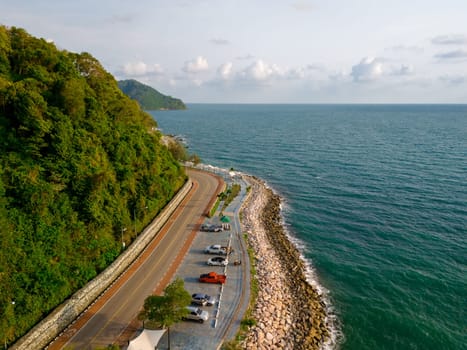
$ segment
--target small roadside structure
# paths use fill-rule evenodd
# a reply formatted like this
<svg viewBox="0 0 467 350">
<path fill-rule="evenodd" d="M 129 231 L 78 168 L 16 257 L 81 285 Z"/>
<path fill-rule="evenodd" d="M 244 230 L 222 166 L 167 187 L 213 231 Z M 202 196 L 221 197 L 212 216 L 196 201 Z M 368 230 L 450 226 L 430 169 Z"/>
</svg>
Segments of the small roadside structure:
<svg viewBox="0 0 467 350">
<path fill-rule="evenodd" d="M 222 221 L 222 226 L 223 230 L 230 230 L 230 221 L 231 221 L 229 217 L 224 215 L 220 218 L 221 223 Z"/>
<path fill-rule="evenodd" d="M 159 342 L 161 338 L 167 330 L 155 330 L 143 329 L 143 331 L 134 339 L 130 341 L 127 350 L 152 350 L 156 349 Z"/>
</svg>

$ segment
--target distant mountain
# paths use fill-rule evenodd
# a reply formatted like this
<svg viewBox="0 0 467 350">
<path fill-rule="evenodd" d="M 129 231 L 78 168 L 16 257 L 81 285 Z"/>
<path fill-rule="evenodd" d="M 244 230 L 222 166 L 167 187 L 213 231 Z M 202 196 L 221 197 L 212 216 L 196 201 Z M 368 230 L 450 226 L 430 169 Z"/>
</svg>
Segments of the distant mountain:
<svg viewBox="0 0 467 350">
<path fill-rule="evenodd" d="M 139 102 L 140 106 L 145 110 L 156 110 L 167 109 L 171 110 L 180 109 L 186 109 L 186 107 L 182 100 L 168 96 L 162 94 L 153 88 L 149 86 L 132 79 L 119 81 L 118 84 L 123 93 L 127 95 L 131 98 Z"/>
</svg>

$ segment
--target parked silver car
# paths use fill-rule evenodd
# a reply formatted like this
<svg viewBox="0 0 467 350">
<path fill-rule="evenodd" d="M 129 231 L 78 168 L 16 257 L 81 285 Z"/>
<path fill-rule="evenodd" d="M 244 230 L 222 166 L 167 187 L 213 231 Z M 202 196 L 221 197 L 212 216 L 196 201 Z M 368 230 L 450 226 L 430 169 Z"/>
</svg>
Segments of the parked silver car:
<svg viewBox="0 0 467 350">
<path fill-rule="evenodd" d="M 201 231 L 210 232 L 221 232 L 223 230 L 222 225 L 209 225 L 205 224 L 201 226 Z"/>
<path fill-rule="evenodd" d="M 196 321 L 200 323 L 202 323 L 208 320 L 209 316 L 208 312 L 204 311 L 197 307 L 191 306 L 187 306 L 188 311 L 189 311 L 187 315 L 182 319 L 187 320 L 191 320 Z"/>
<path fill-rule="evenodd" d="M 192 303 L 197 305 L 204 306 L 211 306 L 215 304 L 216 302 L 216 298 L 203 293 L 194 293 L 196 294 L 192 294 Z"/>
</svg>

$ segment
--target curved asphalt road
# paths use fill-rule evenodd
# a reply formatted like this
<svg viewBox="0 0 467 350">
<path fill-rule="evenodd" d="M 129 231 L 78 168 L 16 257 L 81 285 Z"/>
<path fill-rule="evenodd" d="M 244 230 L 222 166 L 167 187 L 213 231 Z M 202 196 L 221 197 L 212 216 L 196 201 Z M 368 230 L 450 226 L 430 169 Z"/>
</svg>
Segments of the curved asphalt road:
<svg viewBox="0 0 467 350">
<path fill-rule="evenodd" d="M 219 184 L 219 179 L 210 174 L 198 171 L 187 170 L 194 183 L 194 187 L 188 195 L 189 199 L 180 205 L 176 218 L 170 218 L 155 240 L 159 241 L 154 248 L 150 246 L 136 261 L 137 268 L 130 268 L 121 279 L 119 288 L 110 296 L 103 296 L 100 309 L 94 311 L 92 306 L 87 312 L 92 314 L 87 316 L 88 320 L 79 330 L 72 326 L 65 333 L 65 338 L 70 339 L 65 343 L 58 338 L 48 349 L 59 349 L 65 347 L 80 349 L 93 349 L 115 343 L 117 339 L 125 342 L 128 338 L 124 339 L 129 330 L 130 323 L 134 320 L 142 306 L 146 297 L 155 292 L 160 292 L 170 280 L 172 274 L 175 270 L 189 247 L 194 235 L 203 219 L 211 200 L 217 195 Z"/>
</svg>

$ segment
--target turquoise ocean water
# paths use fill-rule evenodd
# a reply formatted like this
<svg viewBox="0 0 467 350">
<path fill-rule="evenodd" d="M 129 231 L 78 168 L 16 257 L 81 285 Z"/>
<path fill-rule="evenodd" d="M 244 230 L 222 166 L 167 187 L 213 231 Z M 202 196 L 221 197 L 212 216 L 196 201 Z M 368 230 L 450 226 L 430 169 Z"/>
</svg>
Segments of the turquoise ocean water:
<svg viewBox="0 0 467 350">
<path fill-rule="evenodd" d="M 204 163 L 245 172 L 263 178 L 284 198 L 284 219 L 290 234 L 298 239 L 304 256 L 311 265 L 320 285 L 324 287 L 340 325 L 339 349 L 467 349 L 467 105 L 214 105 L 192 104 L 187 111 L 151 112 L 164 133 L 181 135 L 186 139 L 190 151 L 198 154 Z"/>
</svg>

